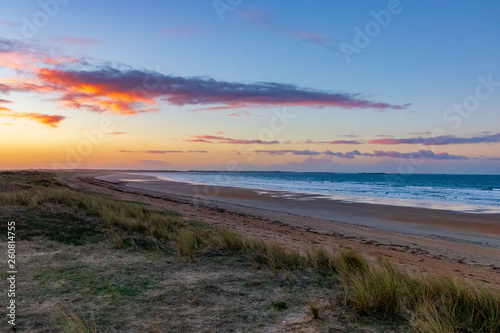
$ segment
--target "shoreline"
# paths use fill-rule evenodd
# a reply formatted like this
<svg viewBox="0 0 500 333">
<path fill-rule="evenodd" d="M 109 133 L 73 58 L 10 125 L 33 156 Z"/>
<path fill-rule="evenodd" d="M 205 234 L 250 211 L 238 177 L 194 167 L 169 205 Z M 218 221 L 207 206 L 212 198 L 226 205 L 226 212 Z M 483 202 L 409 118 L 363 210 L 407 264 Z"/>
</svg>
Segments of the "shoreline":
<svg viewBox="0 0 500 333">
<path fill-rule="evenodd" d="M 276 209 L 276 203 L 287 209 L 300 209 L 303 205 L 319 207 L 318 201 L 296 201 L 259 195 L 250 190 L 219 188 L 216 197 L 194 198 L 195 193 L 202 194 L 205 187 L 158 180 L 144 175 L 146 182 L 124 182 L 119 179 L 131 178 L 130 172 L 116 171 L 86 171 L 60 173 L 58 179 L 72 187 L 109 195 L 122 200 L 141 202 L 150 205 L 155 209 L 179 212 L 188 220 L 196 220 L 233 231 L 244 236 L 282 245 L 306 253 L 313 247 L 321 247 L 332 253 L 351 250 L 361 253 L 374 263 L 384 257 L 409 273 L 420 275 L 449 275 L 488 283 L 500 288 L 500 248 L 466 240 L 459 238 L 475 236 L 480 241 L 485 238 L 500 239 L 499 220 L 489 215 L 469 214 L 401 207 L 379 207 L 381 205 L 337 203 L 328 200 L 329 211 L 336 214 L 328 219 L 308 217 L 290 212 L 281 212 Z M 360 216 L 370 216 L 380 223 L 387 225 L 399 225 L 402 231 L 388 231 L 376 225 L 361 225 L 357 222 Z M 445 237 L 407 233 L 409 228 L 432 231 L 434 222 L 446 231 Z M 342 216 L 354 222 L 342 221 Z M 393 218 L 389 222 L 383 218 Z M 218 190 L 208 187 L 209 191 Z M 448 237 L 454 233 L 456 237 Z"/>
<path fill-rule="evenodd" d="M 310 194 L 305 194 L 282 191 L 262 190 L 234 187 L 197 184 L 166 180 L 148 175 L 129 173 L 113 173 L 103 176 L 97 176 L 96 179 L 114 183 L 121 183 L 130 188 L 191 198 L 194 203 L 218 205 L 226 209 L 236 210 L 243 213 L 258 209 L 262 217 L 268 217 L 274 213 L 282 213 L 340 223 L 396 233 L 427 237 L 437 239 L 447 239 L 500 249 L 500 214 L 490 214 L 470 213 L 424 208 L 353 202 L 329 199 Z M 134 180 L 128 180 L 131 174 Z"/>
<path fill-rule="evenodd" d="M 338 202 L 367 204 L 388 206 L 418 208 L 449 211 L 461 213 L 474 214 L 491 214 L 500 216 L 500 206 L 495 206 L 484 204 L 475 204 L 464 202 L 458 202 L 428 199 L 402 198 L 387 196 L 373 196 L 358 194 L 342 194 L 326 193 L 319 191 L 296 190 L 271 188 L 249 186 L 246 184 L 231 184 L 231 181 L 216 183 L 203 183 L 181 178 L 180 179 L 170 178 L 164 174 L 211 173 L 208 171 L 200 171 L 154 172 L 139 171 L 137 172 L 124 172 L 149 177 L 153 177 L 160 180 L 183 183 L 193 185 L 236 188 L 252 190 L 262 192 L 269 192 L 274 195 L 278 195 L 282 194 L 289 197 L 298 196 L 302 196 L 305 198 L 321 198 Z M 218 174 L 221 173 L 221 177 L 224 177 L 222 172 L 213 172 Z"/>
</svg>

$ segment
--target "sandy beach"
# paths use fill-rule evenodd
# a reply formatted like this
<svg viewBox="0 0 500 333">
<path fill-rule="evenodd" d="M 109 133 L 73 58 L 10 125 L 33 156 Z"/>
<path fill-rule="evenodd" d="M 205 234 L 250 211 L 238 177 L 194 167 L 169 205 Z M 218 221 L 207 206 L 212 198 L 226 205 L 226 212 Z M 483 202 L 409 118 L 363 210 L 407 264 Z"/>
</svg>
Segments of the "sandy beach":
<svg viewBox="0 0 500 333">
<path fill-rule="evenodd" d="M 63 174 L 60 179 L 72 186 L 109 194 L 122 199 L 144 202 L 159 207 L 179 212 L 188 218 L 227 228 L 247 236 L 275 242 L 293 248 L 305 251 L 314 246 L 322 246 L 332 252 L 350 249 L 359 251 L 373 261 L 386 257 L 406 270 L 419 274 L 452 274 L 458 277 L 482 281 L 500 286 L 500 216 L 495 214 L 476 214 L 406 207 L 343 202 L 307 195 L 226 187 L 199 185 L 167 181 L 135 173 L 106 171 L 80 171 Z"/>
</svg>

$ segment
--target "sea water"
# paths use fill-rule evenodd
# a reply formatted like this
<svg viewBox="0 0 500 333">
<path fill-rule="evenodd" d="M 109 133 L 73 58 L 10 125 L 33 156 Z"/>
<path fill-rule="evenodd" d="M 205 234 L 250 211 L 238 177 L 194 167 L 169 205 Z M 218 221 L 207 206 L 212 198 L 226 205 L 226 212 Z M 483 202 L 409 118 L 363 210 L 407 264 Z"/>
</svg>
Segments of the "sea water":
<svg viewBox="0 0 500 333">
<path fill-rule="evenodd" d="M 161 179 L 188 183 L 258 189 L 260 194 L 266 194 L 266 191 L 279 191 L 272 194 L 282 193 L 285 198 L 289 192 L 320 196 L 327 198 L 352 202 L 357 202 L 438 209 L 478 213 L 500 214 L 500 175 L 461 175 L 415 174 L 404 175 L 392 174 L 377 174 L 363 173 L 362 174 L 298 172 L 204 172 L 164 172 L 146 173 Z"/>
</svg>

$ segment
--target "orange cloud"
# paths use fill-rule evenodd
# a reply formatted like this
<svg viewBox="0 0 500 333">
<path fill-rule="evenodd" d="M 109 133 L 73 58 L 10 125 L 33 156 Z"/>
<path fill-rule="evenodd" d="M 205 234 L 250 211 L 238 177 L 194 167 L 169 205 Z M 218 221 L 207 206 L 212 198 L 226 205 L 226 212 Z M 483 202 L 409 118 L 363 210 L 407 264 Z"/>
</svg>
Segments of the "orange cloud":
<svg viewBox="0 0 500 333">
<path fill-rule="evenodd" d="M 63 92 L 64 95 L 61 100 L 65 106 L 79 109 L 86 108 L 98 112 L 109 111 L 123 115 L 127 115 L 145 112 L 157 111 L 157 108 L 148 108 L 140 107 L 139 103 L 147 105 L 153 105 L 157 103 L 155 99 L 146 96 L 141 89 L 141 85 L 121 87 L 112 77 L 113 73 L 104 73 L 105 77 L 100 78 L 98 77 L 87 76 L 85 72 L 66 72 L 61 70 L 45 68 L 41 68 L 38 73 L 39 80 L 45 84 L 41 89 Z M 107 74 L 111 74 L 110 78 Z"/>
<path fill-rule="evenodd" d="M 210 78 L 192 77 L 176 77 L 155 72 L 130 68 L 124 69 L 117 69 L 109 65 L 95 66 L 86 61 L 79 62 L 71 57 L 55 57 L 47 51 L 22 42 L 4 40 L 0 39 L 0 65 L 16 69 L 22 76 L 0 83 L 0 91 L 6 92 L 11 91 L 53 93 L 61 94 L 57 99 L 66 107 L 77 109 L 87 109 L 94 112 L 102 112 L 106 111 L 123 115 L 129 115 L 160 110 L 156 106 L 159 100 L 164 101 L 176 106 L 193 105 L 206 107 L 205 110 L 235 109 L 248 107 L 303 106 L 316 108 L 331 107 L 339 107 L 347 109 L 383 109 L 402 110 L 407 109 L 408 105 L 396 105 L 380 102 L 374 102 L 360 98 L 358 93 L 338 93 L 299 87 L 295 85 L 272 82 L 245 83 L 218 81 Z M 232 116 L 246 114 L 241 112 L 228 114 Z"/>
<path fill-rule="evenodd" d="M 38 113 L 27 113 L 12 111 L 11 109 L 0 106 L 0 117 L 7 117 L 16 119 L 21 118 L 26 118 L 26 119 L 38 122 L 53 128 L 57 128 L 59 123 L 65 119 L 66 117 L 59 115 L 49 115 Z"/>
</svg>

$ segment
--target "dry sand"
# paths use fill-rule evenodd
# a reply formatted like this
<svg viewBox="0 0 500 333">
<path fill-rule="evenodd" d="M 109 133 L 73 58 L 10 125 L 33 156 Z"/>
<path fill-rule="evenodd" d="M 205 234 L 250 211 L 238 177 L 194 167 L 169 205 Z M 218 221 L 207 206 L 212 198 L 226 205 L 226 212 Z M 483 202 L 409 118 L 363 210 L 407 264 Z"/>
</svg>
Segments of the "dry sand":
<svg viewBox="0 0 500 333">
<path fill-rule="evenodd" d="M 148 203 L 159 209 L 166 209 L 182 213 L 186 219 L 201 221 L 232 230 L 250 237 L 272 241 L 302 251 L 307 251 L 313 246 L 321 246 L 332 252 L 349 249 L 361 252 L 369 259 L 374 261 L 380 258 L 388 258 L 406 271 L 419 274 L 449 274 L 462 278 L 486 282 L 495 287 L 500 287 L 500 216 L 495 214 L 472 214 L 428 209 L 344 202 L 288 193 L 189 184 L 159 180 L 153 177 L 115 171 L 77 171 L 61 175 L 60 179 L 72 186 L 112 195 L 121 199 Z"/>
</svg>

